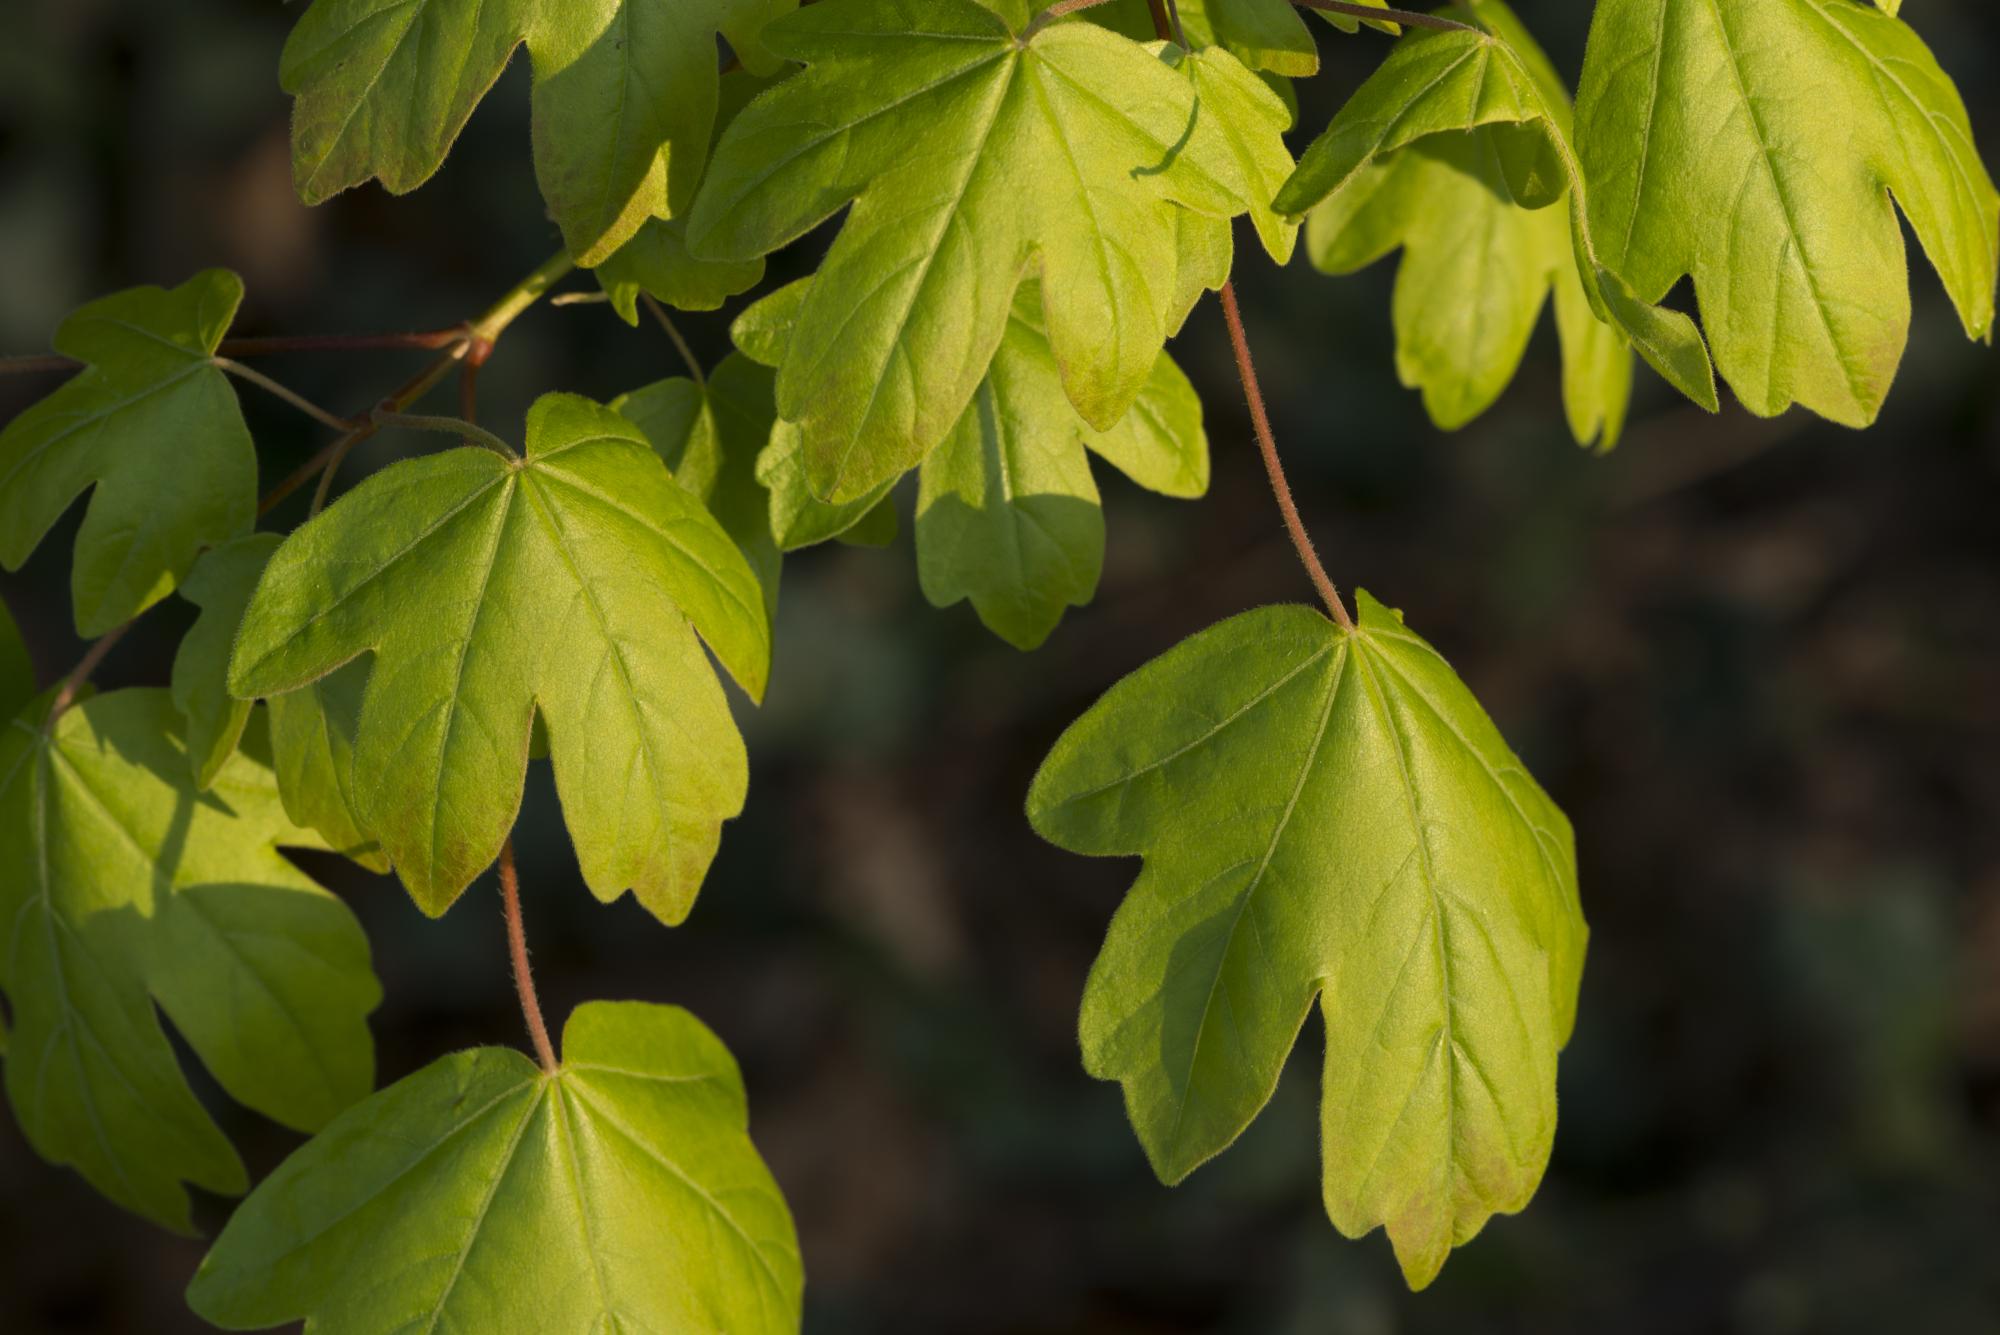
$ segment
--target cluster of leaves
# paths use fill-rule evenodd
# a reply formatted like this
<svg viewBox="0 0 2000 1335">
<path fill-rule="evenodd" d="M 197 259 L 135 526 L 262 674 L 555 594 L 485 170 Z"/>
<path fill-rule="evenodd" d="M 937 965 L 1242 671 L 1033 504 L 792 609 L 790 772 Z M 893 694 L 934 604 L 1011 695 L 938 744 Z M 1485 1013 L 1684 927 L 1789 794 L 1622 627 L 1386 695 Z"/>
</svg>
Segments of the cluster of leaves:
<svg viewBox="0 0 2000 1335">
<path fill-rule="evenodd" d="M 1289 80 L 1317 71 L 1313 33 L 1285 0 L 1205 0 L 1179 8 L 1180 42 L 1161 41 L 1136 0 L 1057 18 L 1011 0 L 743 0 L 666 7 L 633 0 L 315 0 L 283 53 L 299 189 L 310 203 L 371 177 L 398 191 L 426 180 L 518 45 L 531 53 L 536 172 L 567 249 L 630 322 L 642 300 L 707 311 L 759 283 L 767 256 L 846 212 L 817 270 L 741 311 L 729 358 L 599 404 L 558 392 L 533 405 L 519 451 L 497 437 L 392 464 L 286 535 L 257 531 L 257 457 L 218 351 L 242 294 L 229 273 L 113 295 L 75 312 L 55 340 L 84 370 L 0 432 L 0 564 L 17 568 L 82 491 L 95 488 L 76 545 L 72 601 L 81 633 L 107 633 L 176 590 L 201 609 L 163 689 L 37 696 L 13 624 L 0 617 L 0 976 L 14 1017 L 6 1087 L 30 1141 L 125 1206 L 186 1229 L 189 1186 L 241 1193 L 244 1167 L 190 1090 L 159 1023 L 162 1010 L 229 1096 L 316 1137 L 255 1191 L 217 1241 L 189 1297 L 224 1326 L 307 1319 L 320 1329 L 795 1329 L 803 1277 L 788 1211 L 746 1135 L 746 1096 L 730 1055 L 692 1016 L 660 1005 L 589 1003 L 570 1017 L 559 1063 L 490 1048 L 450 1056 L 377 1093 L 366 1017 L 380 995 L 353 917 L 277 851 L 322 847 L 399 878 L 425 913 L 441 915 L 502 852 L 532 759 L 547 758 L 587 887 L 680 924 L 747 793 L 748 761 L 714 660 L 754 703 L 766 688 L 783 554 L 828 539 L 883 545 L 898 533 L 898 481 L 915 473 L 913 539 L 922 590 L 1027 650 L 1095 592 L 1106 536 L 1091 456 L 1162 495 L 1199 497 L 1210 470 L 1201 403 L 1164 345 L 1232 269 L 1238 216 L 1270 257 L 1344 274 L 1402 248 L 1392 315 L 1399 373 L 1444 428 L 1476 418 L 1512 381 L 1543 305 L 1554 302 L 1572 434 L 1609 449 L 1627 417 L 1637 359 L 1713 410 L 1718 372 L 1750 409 L 1872 421 L 1901 357 L 1910 315 L 1899 206 L 1975 338 L 1991 332 L 2000 208 L 1955 90 L 1893 5 L 1846 0 L 1599 0 L 1577 100 L 1501 0 L 1468 0 L 1398 35 L 1381 65 L 1294 164 Z M 1124 680 L 1057 742 L 1028 799 L 1035 828 L 1075 852 L 1146 859 L 1088 981 L 1080 1028 L 1087 1069 L 1119 1083 L 1151 1163 L 1171 1183 L 1232 1143 L 1265 1104 L 1316 996 L 1326 1021 L 1322 1175 L 1329 1218 L 1350 1236 L 1385 1227 L 1412 1285 L 1539 1184 L 1554 1136 L 1556 1056 L 1573 1027 L 1586 942 L 1570 827 L 1440 656 L 1365 592 L 1358 610 L 1265 607 L 1206 630 Z M 1701 319 L 1659 303 L 1689 275 Z"/>
</svg>

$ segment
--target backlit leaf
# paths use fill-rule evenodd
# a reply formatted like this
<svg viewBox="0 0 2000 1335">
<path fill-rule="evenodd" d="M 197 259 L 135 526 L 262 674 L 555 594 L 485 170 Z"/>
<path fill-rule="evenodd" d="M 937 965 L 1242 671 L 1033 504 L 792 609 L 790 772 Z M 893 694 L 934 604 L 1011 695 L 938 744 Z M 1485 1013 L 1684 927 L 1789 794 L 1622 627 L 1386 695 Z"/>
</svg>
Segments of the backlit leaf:
<svg viewBox="0 0 2000 1335">
<path fill-rule="evenodd" d="M 242 299 L 242 281 L 226 270 L 208 270 L 173 289 L 138 287 L 87 304 L 66 319 L 53 340 L 56 351 L 87 364 L 84 370 L 14 419 L 0 434 L 0 565 L 17 570 L 79 493 L 96 486 L 76 543 L 72 585 L 77 628 L 84 637 L 100 635 L 168 595 L 187 573 L 200 549 L 249 530 L 256 506 L 256 455 L 233 389 L 211 360 Z"/>
<path fill-rule="evenodd" d="M 1643 300 L 1657 300 L 1689 274 L 1718 367 L 1748 409 L 1771 416 L 1795 402 L 1838 422 L 1860 427 L 1875 420 L 1907 341 L 1910 301 L 1898 206 L 1934 264 L 1971 338 L 1991 336 L 2000 231 L 2000 197 L 1978 155 L 1962 100 L 1920 37 L 1890 13 L 1853 0 L 1604 0 L 1596 8 L 1578 101 L 1577 146 L 1591 189 L 1590 216 L 1600 258 Z"/>
<path fill-rule="evenodd" d="M 1177 271 L 1174 202 L 1218 218 L 1245 209 L 1247 189 L 1235 159 L 1186 151 L 1196 120 L 1194 86 L 1148 49 L 1086 22 L 1053 23 L 1022 42 L 999 17 L 969 0 L 827 0 L 776 22 L 764 35 L 772 49 L 809 65 L 753 102 L 725 131 L 689 222 L 689 248 L 717 259 L 750 259 L 796 238 L 851 201 L 855 203 L 805 299 L 775 387 L 778 415 L 802 428 L 806 472 L 813 494 L 835 501 L 855 501 L 919 461 L 947 436 L 971 400 L 1003 335 L 1016 286 L 1033 269 L 1043 280 L 1049 332 L 1068 396 L 1084 420 L 1110 427 L 1142 389 L 1168 330 Z"/>
<path fill-rule="evenodd" d="M 619 397 L 610 406 L 637 425 L 681 485 L 696 495 L 737 545 L 762 587 L 767 618 L 774 617 L 782 558 L 771 531 L 768 494 L 756 478 L 756 459 L 767 443 L 774 420 L 772 377 L 770 370 L 736 353 L 720 362 L 702 386 L 684 377 L 666 379 Z"/>
<path fill-rule="evenodd" d="M 1143 871 L 1114 920 L 1087 987 L 1080 1028 L 1086 1066 L 1096 1077 L 1122 1081 L 1131 1119 L 1159 1176 L 1174 1183 L 1235 1140 L 1267 1101 L 1316 995 L 1327 1033 L 1321 1109 L 1324 1200 L 1333 1223 L 1351 1237 L 1385 1225 L 1410 1284 L 1422 1287 L 1491 1214 L 1521 1209 L 1541 1179 L 1554 1133 L 1556 1055 L 1572 1027 L 1585 943 L 1570 829 L 1446 663 L 1364 592 L 1357 631 L 1345 632 L 1309 608 L 1281 605 L 1246 613 L 1198 634 L 1119 683 L 1058 741 L 1029 794 L 1029 816 L 1043 836 L 1077 853 L 1145 856 Z"/>
<path fill-rule="evenodd" d="M 1570 111 L 1552 72 L 1509 10 L 1497 0 L 1471 0 L 1448 11 L 1455 19 L 1480 26 L 1473 30 L 1418 30 L 1398 40 L 1388 57 L 1302 155 L 1298 169 L 1279 193 L 1275 206 L 1281 213 L 1300 214 L 1345 190 L 1369 188 L 1372 164 L 1435 134 L 1480 130 L 1514 199 L 1542 207 L 1567 193 L 1577 275 L 1593 312 L 1616 326 L 1646 361 L 1691 399 L 1713 410 L 1717 405 L 1708 354 L 1693 320 L 1683 314 L 1640 301 L 1598 255 L 1582 171 L 1570 146 Z"/>
<path fill-rule="evenodd" d="M 754 35 L 788 0 L 316 0 L 295 26 L 281 59 L 280 82 L 294 96 L 293 147 L 295 184 L 306 202 L 315 204 L 374 176 L 395 194 L 413 190 L 437 171 L 469 116 L 524 41 L 534 62 L 533 137 L 537 180 L 574 258 L 587 267 L 607 259 L 651 218 L 668 218 L 684 211 L 701 174 L 717 110 L 718 31 L 747 53 L 759 51 Z"/>
<path fill-rule="evenodd" d="M 1069 606 L 1083 606 L 1095 593 L 1103 562 L 1104 522 L 1086 449 L 1100 455 L 1144 487 L 1184 498 L 1207 490 L 1208 457 L 1199 401 L 1182 372 L 1163 351 L 1134 405 L 1109 430 L 1097 431 L 1077 415 L 1061 392 L 1060 372 L 1041 319 L 1039 283 L 1020 287 L 1006 331 L 969 406 L 949 436 L 918 468 L 915 541 L 920 582 L 928 600 L 941 607 L 970 599 L 984 624 L 1019 649 L 1033 649 L 1043 642 Z M 854 532 L 872 516 L 886 514 L 892 479 L 848 504 L 819 501 L 807 486 L 796 427 L 779 421 L 758 464 L 758 480 L 769 490 L 771 526 L 786 550 Z M 808 279 L 761 300 L 740 317 L 733 330 L 740 344 L 759 356 L 782 359 L 790 337 L 786 321 L 802 307 Z"/>
<path fill-rule="evenodd" d="M 196 791 L 181 723 L 166 690 L 114 691 L 70 708 L 46 734 L 37 711 L 15 720 L 0 739 L 0 918 L 9 924 L 0 966 L 15 1031 L 5 1074 L 9 1096 L 30 1144 L 55 1163 L 72 1165 L 108 1197 L 173 1229 L 190 1229 L 186 1184 L 230 1194 L 248 1186 L 241 1160 L 190 1089 L 161 1025 L 161 1012 L 229 1096 L 291 1127 L 314 1130 L 370 1090 L 374 1057 L 365 1018 L 380 998 L 365 939 L 349 911 L 277 852 L 279 846 L 319 848 L 319 840 L 285 819 L 268 767 L 245 748 L 222 762 L 207 793 Z"/>
<path fill-rule="evenodd" d="M 761 258 L 741 263 L 704 261 L 695 258 L 686 250 L 684 222 L 648 219 L 635 235 L 598 266 L 595 274 L 618 314 L 630 325 L 638 324 L 638 299 L 643 292 L 676 309 L 702 311 L 717 309 L 730 297 L 753 288 L 762 278 L 765 266 Z"/>
<path fill-rule="evenodd" d="M 1086 604 L 1095 593 L 1103 562 L 1104 522 L 1085 446 L 1103 456 L 1144 485 L 1175 495 L 1199 495 L 1207 486 L 1207 456 L 1199 402 L 1172 359 L 1161 352 L 1147 387 L 1120 421 L 1107 432 L 1095 432 L 1063 400 L 1055 357 L 1039 323 L 1035 288 L 1024 288 L 999 349 L 971 405 L 946 442 L 920 465 L 915 531 L 919 578 L 927 599 L 940 608 L 969 598 L 986 626 L 1019 649 L 1034 649 L 1047 638 L 1068 606 Z"/>
<path fill-rule="evenodd" d="M 719 841 L 722 822 L 740 810 L 748 777 L 741 740 L 695 631 L 751 695 L 761 695 L 769 663 L 769 630 L 755 578 L 727 534 L 671 475 L 627 419 L 575 395 L 546 395 L 529 412 L 525 460 L 467 447 L 396 464 L 369 479 L 289 537 L 267 566 L 237 638 L 229 686 L 237 696 L 275 696 L 304 687 L 365 653 L 374 653 L 351 758 L 360 829 L 380 843 L 421 908 L 437 915 L 496 857 L 517 812 L 536 711 L 546 723 L 556 785 L 587 884 L 607 902 L 628 888 L 666 922 L 684 918 Z"/>
<path fill-rule="evenodd" d="M 235 1213 L 189 1286 L 189 1303 L 199 1315 L 228 1329 L 256 1329 L 304 1319 L 313 1335 L 361 1335 L 410 1330 L 592 1335 L 602 1331 L 729 1332 L 733 1335 L 779 1335 L 799 1329 L 803 1278 L 790 1211 L 747 1135 L 746 1095 L 735 1062 L 711 1032 L 679 1007 L 596 1001 L 577 1008 L 564 1031 L 560 1069 L 548 1075 L 513 1049 L 482 1048 L 446 1056 L 351 1109 L 279 1167 Z"/>
</svg>

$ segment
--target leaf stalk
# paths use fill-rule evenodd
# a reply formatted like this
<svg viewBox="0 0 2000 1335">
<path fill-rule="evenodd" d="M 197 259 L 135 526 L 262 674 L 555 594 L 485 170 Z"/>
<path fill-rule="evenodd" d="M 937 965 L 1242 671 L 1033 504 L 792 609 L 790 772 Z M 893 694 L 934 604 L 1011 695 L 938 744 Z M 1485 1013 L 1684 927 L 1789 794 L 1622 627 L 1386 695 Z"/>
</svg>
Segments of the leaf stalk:
<svg viewBox="0 0 2000 1335">
<path fill-rule="evenodd" d="M 227 357 L 218 355 L 211 358 L 211 363 L 219 369 L 258 387 L 324 425 L 339 431 L 349 431 L 355 424 L 351 421 L 337 416 L 261 372 Z"/>
<path fill-rule="evenodd" d="M 1253 429 L 1275 499 L 1296 552 L 1332 617 L 1344 630 L 1353 631 L 1353 621 L 1318 556 L 1295 503 L 1281 463 L 1231 281 L 1224 282 L 1219 295 L 1239 375 L 1251 415 Z"/>
<path fill-rule="evenodd" d="M 528 1032 L 542 1071 L 551 1076 L 557 1074 L 559 1065 L 541 1009 L 532 976 L 521 909 L 514 845 L 510 835 L 503 843 L 498 862 L 498 871 L 514 981 Z"/>
</svg>

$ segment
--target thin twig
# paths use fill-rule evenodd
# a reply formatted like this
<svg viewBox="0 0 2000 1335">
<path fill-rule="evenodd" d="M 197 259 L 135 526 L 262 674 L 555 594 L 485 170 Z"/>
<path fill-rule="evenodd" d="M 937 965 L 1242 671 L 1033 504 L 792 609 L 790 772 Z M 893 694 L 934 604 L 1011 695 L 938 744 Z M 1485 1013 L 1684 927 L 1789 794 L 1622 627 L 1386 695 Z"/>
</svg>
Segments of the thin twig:
<svg viewBox="0 0 2000 1335">
<path fill-rule="evenodd" d="M 371 415 L 378 425 L 459 435 L 467 444 L 481 446 L 512 460 L 520 458 L 514 448 L 497 435 L 462 418 L 441 415 L 415 414 L 379 410 Z"/>
<path fill-rule="evenodd" d="M 1350 3 L 1345 0 L 1290 0 L 1295 6 L 1314 9 L 1377 22 L 1389 22 L 1441 31 L 1466 31 L 1486 35 L 1485 31 L 1477 26 L 1431 14 L 1408 10 Z"/>
<path fill-rule="evenodd" d="M 1177 0 L 1164 0 L 1165 9 L 1169 20 L 1164 32 L 1156 14 L 1155 26 L 1163 40 L 1169 40 L 1168 33 L 1174 44 L 1185 50 L 1190 49 L 1183 30 L 1178 9 Z M 1156 6 L 1160 0 L 1151 0 Z"/>
<path fill-rule="evenodd" d="M 1221 303 L 1240 378 L 1249 407 L 1253 428 L 1273 493 L 1298 556 L 1332 616 L 1343 629 L 1354 630 L 1354 623 L 1319 559 L 1294 502 L 1278 453 L 1246 338 L 1232 282 L 1226 281 L 1220 290 Z"/>
<path fill-rule="evenodd" d="M 1240 378 L 1251 415 L 1253 428 L 1275 498 L 1297 554 L 1331 615 L 1341 627 L 1352 632 L 1354 625 L 1331 580 L 1320 561 L 1295 504 L 1281 464 L 1241 318 L 1232 281 L 1224 281 L 1219 294 Z M 1149 0 L 1156 30 L 1163 40 L 1168 39 L 1169 24 L 1178 27 L 1177 8 L 1164 14 L 1161 0 Z"/>
<path fill-rule="evenodd" d="M 37 373 L 74 370 L 83 364 L 72 358 L 56 354 L 29 354 L 0 358 L 0 375 Z"/>
<path fill-rule="evenodd" d="M 216 356 L 210 360 L 217 368 L 257 386 L 321 423 L 337 431 L 351 430 L 355 423 L 342 418 L 319 406 L 272 378 L 250 367 L 226 357 Z"/>
<path fill-rule="evenodd" d="M 641 300 L 670 338 L 687 366 L 697 386 L 705 386 L 705 376 L 690 347 L 669 317 L 663 306 L 649 293 L 641 292 Z"/>
<path fill-rule="evenodd" d="M 276 506 L 294 490 L 316 475 L 318 479 L 307 516 L 315 516 L 323 509 L 340 466 L 354 447 L 376 434 L 381 424 L 371 415 L 356 423 L 346 434 L 329 443 L 266 494 L 260 503 L 260 516 Z M 432 363 L 384 400 L 384 404 L 406 406 L 418 400 L 447 375 L 463 356 L 464 349 L 463 344 Z"/>
<path fill-rule="evenodd" d="M 440 330 L 349 335 L 257 336 L 224 339 L 217 345 L 217 356 L 239 358 L 313 351 L 357 351 L 383 349 L 441 349 L 465 338 L 465 325 Z M 0 375 L 73 370 L 85 365 L 80 360 L 57 354 L 37 354 L 21 356 L 0 357 Z"/>
<path fill-rule="evenodd" d="M 498 862 L 498 871 L 514 979 L 525 1022 L 538 1060 L 544 1072 L 552 1076 L 558 1073 L 559 1065 L 542 1013 L 532 978 L 522 917 L 514 847 L 510 836 L 503 843 Z"/>
<path fill-rule="evenodd" d="M 261 336 L 225 339 L 218 347 L 219 354 L 236 357 L 258 356 L 298 352 L 398 349 L 441 350 L 463 341 L 467 331 L 465 324 L 435 330 L 352 335 Z"/>
<path fill-rule="evenodd" d="M 267 513 L 317 475 L 318 481 L 309 515 L 316 515 L 323 506 L 335 472 L 354 447 L 374 435 L 380 427 L 373 418 L 363 418 L 342 435 L 322 448 L 264 495 L 259 504 L 259 516 Z M 447 375 L 463 356 L 463 344 L 431 363 L 382 402 L 406 406 L 419 399 Z"/>
<path fill-rule="evenodd" d="M 52 731 L 56 721 L 72 703 L 77 693 L 115 645 L 120 641 L 133 625 L 134 618 L 116 626 L 93 642 L 77 665 L 63 681 L 52 701 L 44 723 L 44 731 Z"/>
<path fill-rule="evenodd" d="M 554 307 L 564 307 L 606 303 L 610 300 L 609 295 L 602 291 L 579 290 L 555 295 L 549 299 L 549 304 Z"/>
<path fill-rule="evenodd" d="M 466 357 L 470 348 L 482 341 L 491 346 L 511 322 L 573 267 L 566 252 L 558 252 L 515 286 L 481 318 L 457 329 L 455 343 L 414 377 L 381 402 L 401 411 L 418 401 Z M 375 434 L 379 424 L 365 419 L 344 435 L 324 447 L 265 495 L 259 506 L 259 515 L 266 514 L 316 475 L 319 480 L 310 514 L 318 514 L 330 491 L 332 478 L 353 448 Z"/>
<path fill-rule="evenodd" d="M 440 356 L 381 402 L 400 411 L 422 398 L 475 348 L 482 347 L 488 351 L 506 327 L 573 267 L 566 251 L 559 251 L 501 297 L 480 319 L 434 335 L 382 336 L 403 339 L 394 346 L 419 346 L 406 340 L 445 337 L 447 345 Z M 319 478 L 310 513 L 316 515 L 324 505 L 335 470 L 354 446 L 376 433 L 384 422 L 381 410 L 358 422 L 334 421 L 344 432 L 264 495 L 257 508 L 262 517 L 317 474 Z M 123 637 L 136 617 L 112 629 L 91 645 L 55 696 L 45 726 L 51 727 L 113 646 Z M 514 453 L 502 440 L 488 436 L 509 458 Z M 465 436 L 468 424 L 453 422 L 448 429 Z"/>
</svg>

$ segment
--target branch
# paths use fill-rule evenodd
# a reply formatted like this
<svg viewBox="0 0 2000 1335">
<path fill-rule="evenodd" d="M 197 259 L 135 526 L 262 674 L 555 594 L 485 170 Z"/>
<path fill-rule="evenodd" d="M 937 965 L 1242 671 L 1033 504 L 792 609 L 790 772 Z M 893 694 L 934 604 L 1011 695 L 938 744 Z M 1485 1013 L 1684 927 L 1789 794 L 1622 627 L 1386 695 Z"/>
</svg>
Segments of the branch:
<svg viewBox="0 0 2000 1335">
<path fill-rule="evenodd" d="M 466 338 L 466 325 L 437 330 L 372 334 L 239 337 L 221 340 L 217 348 L 217 356 L 239 358 L 309 351 L 354 351 L 384 349 L 444 349 Z M 80 360 L 57 354 L 0 357 L 0 375 L 75 370 L 84 365 Z"/>
<path fill-rule="evenodd" d="M 460 328 L 453 346 L 381 402 L 401 411 L 415 403 L 452 371 L 482 342 L 490 347 L 512 321 L 573 268 L 566 252 L 559 252 L 505 294 L 483 317 Z M 322 449 L 272 489 L 259 504 L 259 516 L 267 513 L 317 474 L 320 479 L 310 513 L 316 514 L 323 507 L 334 474 L 354 447 L 374 434 L 379 427 L 374 420 L 365 420 Z"/>
<path fill-rule="evenodd" d="M 504 842 L 499 856 L 498 871 L 514 980 L 525 1022 L 539 1062 L 544 1072 L 553 1076 L 558 1072 L 559 1064 L 542 1013 L 532 978 L 521 911 L 514 847 L 510 836 Z"/>
<path fill-rule="evenodd" d="M 77 665 L 63 681 L 52 701 L 43 725 L 45 733 L 52 732 L 57 720 L 73 702 L 77 693 L 111 650 L 131 628 L 134 618 L 115 627 L 93 642 Z"/>
<path fill-rule="evenodd" d="M 398 340 L 378 346 L 445 346 L 443 353 L 379 404 L 377 411 L 357 423 L 337 419 L 260 374 L 218 357 L 216 364 L 275 393 L 345 432 L 265 494 L 258 504 L 258 517 L 266 514 L 316 474 L 321 475 L 310 513 L 316 514 L 323 505 L 335 470 L 351 449 L 390 422 L 402 425 L 451 424 L 445 429 L 495 445 L 508 457 L 514 457 L 510 446 L 469 423 L 453 419 L 403 418 L 401 411 L 418 400 L 463 361 L 476 354 L 481 362 L 506 327 L 574 267 L 566 251 L 557 253 L 502 296 L 480 319 L 447 331 L 409 335 L 360 336 Z M 51 728 L 107 654 L 128 631 L 136 617 L 116 627 L 94 642 L 57 692 L 44 726 Z M 336 344 L 323 337 L 308 340 L 262 340 L 266 345 L 304 343 L 326 346 L 360 346 L 343 339 Z M 444 344 L 411 341 L 442 339 Z M 232 342 L 226 339 L 219 347 L 228 349 Z"/>
<path fill-rule="evenodd" d="M 1378 22 L 1391 22 L 1439 31 L 1467 31 L 1486 36 L 1485 30 L 1477 26 L 1431 14 L 1407 10 L 1352 3 L 1342 0 L 1289 0 L 1296 6 Z"/>
<path fill-rule="evenodd" d="M 689 346 L 669 317 L 664 307 L 649 293 L 641 293 L 641 299 L 676 347 L 697 386 L 705 387 L 705 377 L 700 365 Z M 1102 0 L 1090 0 L 1091 3 L 1098 3 Z"/>
<path fill-rule="evenodd" d="M 257 386 L 321 423 L 339 431 L 350 430 L 354 424 L 329 412 L 268 376 L 232 359 L 218 355 L 211 358 L 211 363 L 219 369 Z"/>
<path fill-rule="evenodd" d="M 1278 453 L 1249 349 L 1232 283 L 1226 280 L 1219 294 L 1238 370 L 1249 407 L 1253 428 L 1272 489 L 1296 552 L 1334 620 L 1345 630 L 1353 631 L 1354 624 L 1317 555 L 1294 502 Z"/>
</svg>

